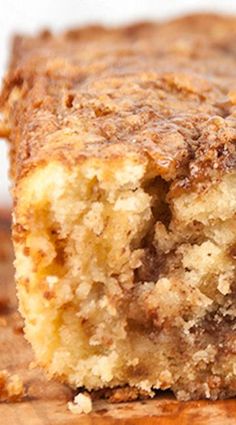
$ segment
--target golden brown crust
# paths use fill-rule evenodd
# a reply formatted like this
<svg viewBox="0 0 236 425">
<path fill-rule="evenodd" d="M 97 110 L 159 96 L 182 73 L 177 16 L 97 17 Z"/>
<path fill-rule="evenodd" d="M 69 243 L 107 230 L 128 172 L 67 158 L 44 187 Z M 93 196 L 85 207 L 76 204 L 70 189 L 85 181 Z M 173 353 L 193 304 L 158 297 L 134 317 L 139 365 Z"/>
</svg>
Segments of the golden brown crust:
<svg viewBox="0 0 236 425">
<path fill-rule="evenodd" d="M 15 37 L 11 66 L 2 92 L 1 101 L 7 124 L 10 128 L 10 139 L 12 144 L 13 174 L 18 179 L 34 166 L 52 156 L 64 162 L 72 163 L 89 156 L 101 156 L 108 159 L 112 156 L 123 156 L 133 151 L 143 156 L 148 156 L 155 172 L 167 180 L 173 181 L 172 195 L 178 190 L 187 189 L 196 181 L 202 189 L 202 182 L 216 178 L 222 172 L 235 168 L 236 160 L 235 148 L 236 128 L 235 110 L 236 100 L 235 56 L 236 34 L 236 19 L 211 15 L 197 15 L 162 24 L 144 23 L 127 27 L 110 29 L 99 27 L 87 27 L 55 36 L 46 31 L 34 38 Z"/>
</svg>

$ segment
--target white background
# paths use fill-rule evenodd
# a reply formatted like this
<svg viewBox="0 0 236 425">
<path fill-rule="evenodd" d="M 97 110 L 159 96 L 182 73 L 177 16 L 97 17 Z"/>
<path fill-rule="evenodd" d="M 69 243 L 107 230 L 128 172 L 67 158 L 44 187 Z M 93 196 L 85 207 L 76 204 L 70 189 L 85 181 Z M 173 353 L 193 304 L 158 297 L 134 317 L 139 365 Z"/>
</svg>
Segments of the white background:
<svg viewBox="0 0 236 425">
<path fill-rule="evenodd" d="M 224 12 L 230 14 L 236 13 L 236 0 L 125 0 L 0 0 L 0 78 L 3 75 L 6 65 L 9 52 L 9 41 L 12 34 L 16 32 L 20 32 L 31 33 L 43 27 L 48 27 L 57 30 L 90 22 L 101 22 L 106 24 L 121 23 L 129 21 L 134 21 L 146 19 L 163 19 L 189 12 L 196 11 L 203 11 Z M 10 197 L 8 193 L 7 164 L 7 150 L 5 142 L 0 141 L 0 206 L 10 204 Z"/>
</svg>

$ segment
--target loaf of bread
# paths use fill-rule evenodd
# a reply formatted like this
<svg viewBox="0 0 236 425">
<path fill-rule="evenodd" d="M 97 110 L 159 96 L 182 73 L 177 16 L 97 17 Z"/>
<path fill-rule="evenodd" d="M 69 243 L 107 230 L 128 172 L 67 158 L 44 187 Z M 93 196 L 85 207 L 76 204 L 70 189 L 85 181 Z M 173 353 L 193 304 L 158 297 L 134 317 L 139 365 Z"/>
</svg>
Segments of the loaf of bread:
<svg viewBox="0 0 236 425">
<path fill-rule="evenodd" d="M 1 95 L 1 107 L 4 118 L 3 128 L 10 141 L 14 207 L 13 224 L 16 276 L 20 310 L 25 320 L 25 333 L 33 348 L 38 364 L 45 368 L 49 376 L 58 378 L 76 388 L 84 387 L 88 390 L 128 386 L 137 393 L 153 395 L 156 389 L 172 389 L 178 399 L 219 398 L 236 395 L 236 149 L 236 18 L 207 15 L 195 15 L 164 23 L 144 23 L 118 28 L 88 27 L 56 35 L 46 31 L 35 37 L 19 36 L 15 38 L 11 61 Z"/>
</svg>

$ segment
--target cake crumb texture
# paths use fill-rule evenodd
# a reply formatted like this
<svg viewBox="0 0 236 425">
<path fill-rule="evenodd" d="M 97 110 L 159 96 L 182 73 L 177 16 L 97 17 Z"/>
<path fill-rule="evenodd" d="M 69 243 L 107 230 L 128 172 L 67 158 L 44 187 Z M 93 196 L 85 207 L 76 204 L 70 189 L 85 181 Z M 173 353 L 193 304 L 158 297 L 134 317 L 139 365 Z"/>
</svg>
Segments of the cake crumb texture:
<svg viewBox="0 0 236 425">
<path fill-rule="evenodd" d="M 80 393 L 74 398 L 73 402 L 68 402 L 68 407 L 71 412 L 75 414 L 79 414 L 83 413 L 87 414 L 91 412 L 92 410 L 92 402 L 90 396 L 87 394 Z"/>
</svg>

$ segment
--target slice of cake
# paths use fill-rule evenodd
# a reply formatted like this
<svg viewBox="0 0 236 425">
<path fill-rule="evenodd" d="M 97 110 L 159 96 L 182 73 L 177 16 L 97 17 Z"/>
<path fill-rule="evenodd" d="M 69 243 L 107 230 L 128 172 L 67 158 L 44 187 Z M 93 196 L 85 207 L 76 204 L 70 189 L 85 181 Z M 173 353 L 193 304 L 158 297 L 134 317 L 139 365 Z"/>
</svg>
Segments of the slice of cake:
<svg viewBox="0 0 236 425">
<path fill-rule="evenodd" d="M 112 29 L 89 27 L 54 36 L 47 31 L 36 37 L 16 37 L 9 71 L 6 77 L 1 97 L 5 134 L 9 134 L 14 205 L 13 234 L 16 258 L 16 278 L 21 312 L 25 320 L 25 333 L 33 348 L 39 365 L 43 366 L 51 377 L 56 377 L 74 387 L 84 387 L 88 390 L 128 385 L 138 393 L 152 394 L 155 389 L 172 389 L 179 399 L 228 397 L 236 394 L 236 149 L 236 18 L 198 15 L 162 24 L 150 23 Z"/>
</svg>

